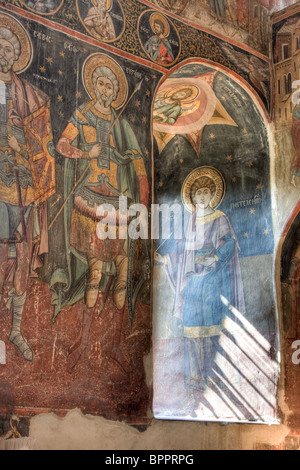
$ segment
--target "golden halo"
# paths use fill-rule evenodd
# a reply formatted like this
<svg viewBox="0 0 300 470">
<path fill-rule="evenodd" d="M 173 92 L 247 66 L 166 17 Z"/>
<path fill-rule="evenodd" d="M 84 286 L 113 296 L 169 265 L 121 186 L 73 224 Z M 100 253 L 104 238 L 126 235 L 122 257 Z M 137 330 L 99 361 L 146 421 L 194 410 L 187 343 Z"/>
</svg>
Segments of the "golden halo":
<svg viewBox="0 0 300 470">
<path fill-rule="evenodd" d="M 182 189 L 182 201 L 185 206 L 190 213 L 192 206 L 192 211 L 195 211 L 196 207 L 192 200 L 191 195 L 191 189 L 194 182 L 201 178 L 205 177 L 209 178 L 214 182 L 216 187 L 216 191 L 215 195 L 210 204 L 210 206 L 214 209 L 220 205 L 224 198 L 226 190 L 226 185 L 225 180 L 223 176 L 217 169 L 210 167 L 199 167 L 189 174 L 183 184 Z"/>
<path fill-rule="evenodd" d="M 106 11 L 109 11 L 111 9 L 112 5 L 112 0 L 106 0 Z M 98 5 L 98 1 L 96 0 L 92 0 L 93 4 L 97 7 Z"/>
<path fill-rule="evenodd" d="M 20 22 L 8 14 L 0 12 L 0 27 L 4 27 L 10 30 L 18 39 L 20 43 L 21 48 L 21 52 L 18 60 L 14 62 L 13 69 L 15 73 L 19 74 L 25 71 L 30 65 L 33 58 L 33 48 L 31 40 L 27 32 Z"/>
<path fill-rule="evenodd" d="M 169 91 L 165 94 L 165 97 L 169 98 L 172 95 L 179 92 L 188 89 L 186 88 L 190 88 L 193 92 L 192 95 L 185 100 L 179 100 L 183 103 L 188 103 L 192 102 L 199 96 L 200 92 L 199 88 L 193 85 L 185 85 L 187 86 L 183 86 L 176 88 L 175 88 Z"/>
<path fill-rule="evenodd" d="M 83 66 L 82 74 L 82 78 L 84 86 L 90 98 L 95 99 L 95 94 L 92 79 L 93 74 L 96 69 L 101 66 L 105 66 L 109 68 L 115 75 L 119 83 L 119 91 L 118 95 L 116 99 L 112 104 L 112 108 L 118 109 L 122 107 L 126 101 L 128 96 L 128 84 L 124 73 L 120 65 L 113 59 L 101 53 L 95 53 L 88 57 L 85 62 Z"/>
<path fill-rule="evenodd" d="M 156 13 L 153 13 L 150 18 L 150 23 L 152 31 L 155 33 L 154 26 L 155 21 L 157 20 L 161 21 L 164 25 L 164 31 L 163 33 L 164 37 L 168 37 L 170 33 L 170 25 L 166 18 L 160 14 Z"/>
</svg>

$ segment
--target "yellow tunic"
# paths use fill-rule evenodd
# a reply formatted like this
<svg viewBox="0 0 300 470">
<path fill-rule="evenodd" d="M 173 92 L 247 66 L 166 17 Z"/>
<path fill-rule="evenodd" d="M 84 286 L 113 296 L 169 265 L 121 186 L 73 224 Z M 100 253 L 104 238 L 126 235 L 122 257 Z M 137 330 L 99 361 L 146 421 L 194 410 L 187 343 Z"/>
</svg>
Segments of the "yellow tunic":
<svg viewBox="0 0 300 470">
<path fill-rule="evenodd" d="M 103 174 L 109 178 L 109 184 L 115 188 L 118 189 L 117 175 L 118 165 L 111 161 L 110 164 L 110 169 L 100 168 L 96 159 L 90 160 L 92 170 L 92 173 L 88 183 L 94 183 L 98 182 L 98 177 Z M 97 117 L 105 120 L 111 122 L 112 118 L 112 114 L 104 114 L 99 112 L 94 106 L 94 102 L 92 100 L 81 113 L 78 109 L 76 112 L 76 116 L 80 121 L 89 123 L 83 114 L 90 109 Z M 67 138 L 70 142 L 74 142 L 79 137 L 80 131 L 73 123 L 69 123 L 62 135 Z M 95 127 L 87 125 L 83 127 L 84 137 L 87 144 L 92 144 L 97 142 L 97 132 Z M 133 162 L 137 176 L 146 176 L 146 171 L 143 158 L 135 158 Z M 110 148 L 116 148 L 112 134 L 110 134 Z M 89 158 L 87 153 L 83 151 L 83 158 Z M 138 155 L 138 151 L 132 150 L 137 155 Z"/>
</svg>

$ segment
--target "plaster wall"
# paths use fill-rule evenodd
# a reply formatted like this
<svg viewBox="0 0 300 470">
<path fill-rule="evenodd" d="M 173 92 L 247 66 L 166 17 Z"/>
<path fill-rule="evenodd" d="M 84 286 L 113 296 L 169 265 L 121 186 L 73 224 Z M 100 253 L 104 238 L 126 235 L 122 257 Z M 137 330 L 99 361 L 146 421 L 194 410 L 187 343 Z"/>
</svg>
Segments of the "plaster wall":
<svg viewBox="0 0 300 470">
<path fill-rule="evenodd" d="M 77 409 L 68 414 L 66 418 L 62 419 L 52 414 L 48 415 L 39 415 L 31 420 L 30 436 L 34 439 L 36 448 L 45 450 L 62 449 L 72 450 L 76 449 L 107 450 L 186 450 L 253 450 L 259 448 L 280 447 L 286 439 L 289 443 L 289 429 L 285 426 L 231 425 L 223 425 L 211 423 L 179 422 L 154 421 L 146 431 L 141 432 L 122 423 L 112 423 L 103 419 L 89 416 L 85 417 Z"/>
</svg>

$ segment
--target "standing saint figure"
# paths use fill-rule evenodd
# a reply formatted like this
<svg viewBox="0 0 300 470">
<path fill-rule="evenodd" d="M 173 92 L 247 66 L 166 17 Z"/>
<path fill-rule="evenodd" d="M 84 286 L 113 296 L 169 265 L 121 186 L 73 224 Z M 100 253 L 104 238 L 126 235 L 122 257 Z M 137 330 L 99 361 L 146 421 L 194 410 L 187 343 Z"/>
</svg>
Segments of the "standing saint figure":
<svg viewBox="0 0 300 470">
<path fill-rule="evenodd" d="M 27 361 L 33 361 L 34 353 L 22 334 L 21 325 L 29 276 L 37 278 L 36 269 L 42 267 L 40 256 L 48 252 L 47 211 L 47 200 L 55 191 L 54 160 L 49 153 L 50 144 L 52 140 L 49 98 L 42 92 L 17 75 L 29 65 L 33 47 L 26 32 L 15 19 L 4 13 L 0 15 L 0 180 L 0 295 L 5 302 L 8 312 L 12 314 L 12 326 L 9 339 Z"/>
<path fill-rule="evenodd" d="M 194 411 L 197 403 L 195 396 L 197 391 L 203 392 L 210 385 L 209 378 L 213 375 L 214 361 L 219 348 L 220 336 L 225 327 L 225 319 L 228 314 L 227 302 L 241 313 L 245 312 L 243 288 L 238 254 L 239 246 L 235 233 L 226 215 L 215 208 L 223 198 L 225 183 L 220 173 L 215 169 L 203 167 L 192 172 L 185 182 L 183 190 L 184 201 L 195 209 L 189 221 L 184 239 L 178 242 L 173 252 L 162 257 L 156 253 L 156 260 L 165 264 L 169 280 L 175 295 L 173 315 L 178 319 L 180 326 L 183 330 L 185 353 L 185 384 L 188 398 L 185 411 L 189 413 Z"/>
<path fill-rule="evenodd" d="M 158 14 L 152 14 L 150 21 L 151 27 L 155 35 L 151 37 L 145 44 L 145 50 L 154 61 L 161 64 L 166 65 L 171 64 L 174 60 L 174 56 L 170 42 L 167 38 L 170 32 L 170 27 L 168 22 L 162 15 Z"/>
<path fill-rule="evenodd" d="M 112 0 L 92 0 L 94 5 L 94 6 L 90 8 L 84 20 L 85 25 L 88 27 L 90 34 L 103 40 L 108 41 L 112 40 L 116 38 L 116 34 L 114 24 L 111 17 L 109 13 L 112 4 Z"/>
<path fill-rule="evenodd" d="M 85 297 L 82 333 L 69 358 L 69 367 L 74 366 L 86 348 L 94 309 L 100 292 L 100 313 L 104 306 L 104 292 L 109 280 L 114 279 L 113 288 L 113 298 L 115 306 L 115 333 L 111 357 L 119 363 L 124 370 L 128 369 L 128 363 L 124 357 L 120 348 L 120 339 L 126 295 L 128 264 L 128 240 L 118 236 L 114 239 L 99 239 L 97 232 L 97 226 L 101 219 L 97 214 L 97 207 L 106 204 L 113 205 L 116 211 L 117 233 L 126 227 L 128 222 L 127 216 L 122 216 L 119 210 L 119 196 L 127 197 L 130 202 L 148 205 L 149 191 L 147 176 L 140 146 L 132 129 L 126 119 L 117 116 L 116 108 L 120 108 L 125 103 L 127 95 L 127 80 L 120 66 L 113 60 L 102 54 L 94 54 L 86 61 L 83 74 L 87 90 L 92 100 L 82 105 L 76 110 L 58 142 L 57 150 L 65 159 L 65 192 L 66 198 L 89 164 L 89 170 L 65 208 L 66 248 L 68 271 L 65 282 L 68 286 L 53 299 L 56 306 L 55 317 L 64 306 L 73 304 Z M 57 282 L 61 285 L 62 277 L 58 272 Z M 62 292 L 65 299 L 60 303 Z"/>
</svg>

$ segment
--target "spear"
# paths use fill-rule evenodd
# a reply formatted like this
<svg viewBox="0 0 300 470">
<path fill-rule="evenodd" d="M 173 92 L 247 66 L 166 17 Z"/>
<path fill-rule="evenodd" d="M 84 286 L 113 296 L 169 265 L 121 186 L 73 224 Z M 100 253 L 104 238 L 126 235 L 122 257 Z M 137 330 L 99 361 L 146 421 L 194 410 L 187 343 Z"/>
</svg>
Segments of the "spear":
<svg viewBox="0 0 300 470">
<path fill-rule="evenodd" d="M 48 227 L 49 232 L 50 231 L 55 222 L 58 218 L 63 210 L 68 201 L 84 178 L 90 168 L 90 163 L 89 163 L 84 171 L 67 197 L 62 206 L 59 210 L 54 218 Z M 136 86 L 133 92 L 125 104 L 121 111 L 117 116 L 113 123 L 111 125 L 105 136 L 109 135 L 125 110 L 135 94 L 141 89 L 144 78 Z"/>
<path fill-rule="evenodd" d="M 165 239 L 161 245 L 155 250 L 155 253 L 157 253 L 164 244 L 171 239 L 172 234 L 170 234 L 170 236 L 166 239 Z"/>
</svg>

